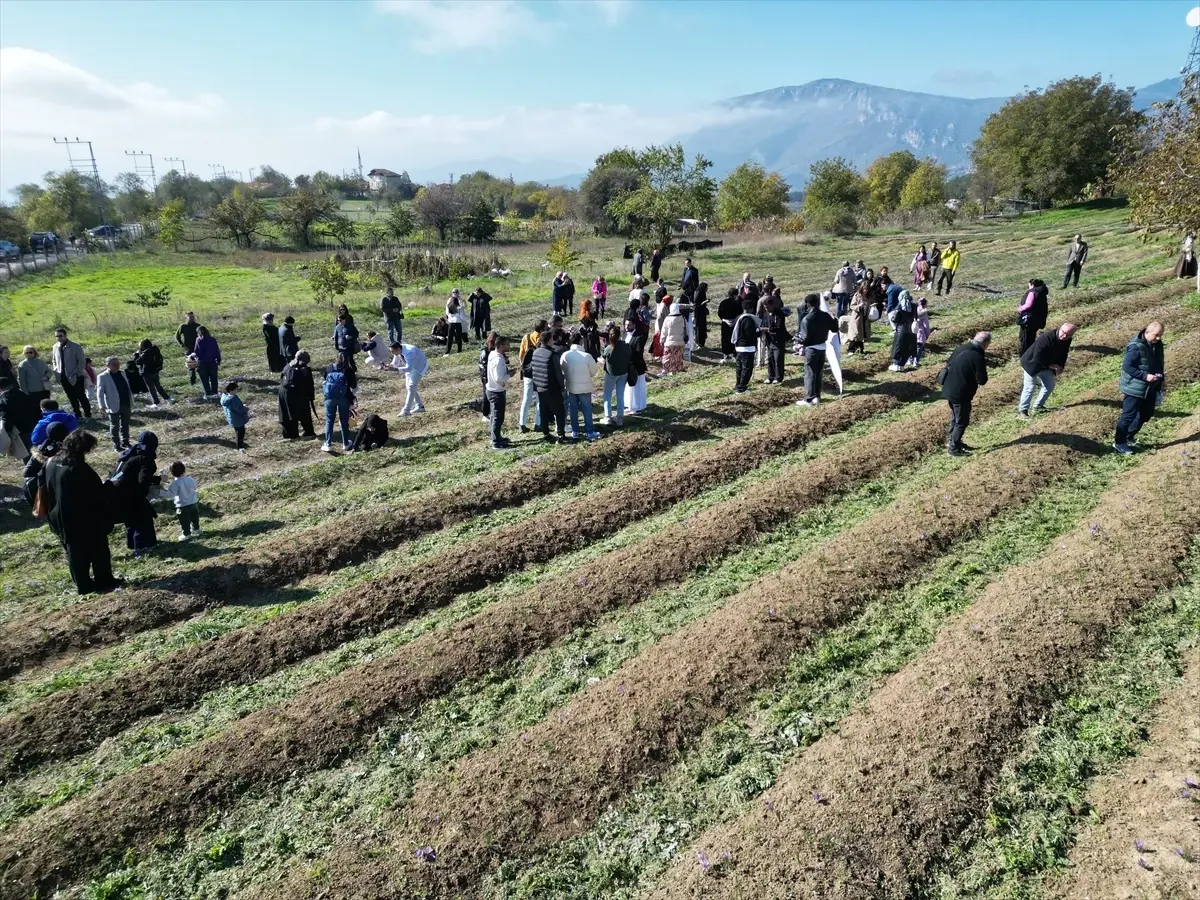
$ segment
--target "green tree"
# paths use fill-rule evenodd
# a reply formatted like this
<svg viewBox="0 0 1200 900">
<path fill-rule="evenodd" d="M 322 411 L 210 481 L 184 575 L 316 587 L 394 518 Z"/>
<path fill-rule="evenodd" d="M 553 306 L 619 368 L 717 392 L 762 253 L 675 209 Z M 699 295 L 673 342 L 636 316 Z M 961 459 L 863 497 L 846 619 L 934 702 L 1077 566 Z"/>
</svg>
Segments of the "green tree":
<svg viewBox="0 0 1200 900">
<path fill-rule="evenodd" d="M 325 229 L 343 246 L 352 246 L 358 233 L 356 223 L 345 215 L 335 214 L 325 221 Z"/>
<path fill-rule="evenodd" d="M 919 164 L 917 158 L 908 150 L 894 152 L 877 158 L 867 169 L 863 177 L 866 194 L 864 199 L 867 213 L 874 219 L 899 208 L 901 204 L 901 194 L 906 183 Z"/>
<path fill-rule="evenodd" d="M 547 253 L 547 259 L 553 268 L 559 271 L 568 271 L 582 258 L 582 254 L 573 248 L 569 239 L 564 235 L 558 238 L 551 244 Z"/>
<path fill-rule="evenodd" d="M 599 160 L 597 165 L 590 171 L 581 184 L 579 189 L 581 210 L 584 221 L 598 227 L 605 233 L 615 233 L 620 227 L 620 220 L 609 211 L 609 205 L 619 195 L 637 189 L 642 182 L 642 174 L 637 168 L 617 166 L 599 166 Z"/>
<path fill-rule="evenodd" d="M 390 208 L 386 224 L 388 234 L 396 240 L 402 240 L 411 234 L 417 226 L 416 218 L 410 208 L 406 205 L 396 204 Z"/>
<path fill-rule="evenodd" d="M 140 221 L 152 215 L 154 207 L 154 198 L 149 192 L 140 176 L 133 172 L 119 174 L 114 183 L 116 190 L 114 205 L 120 221 L 128 223 Z"/>
<path fill-rule="evenodd" d="M 715 211 L 716 182 L 707 174 L 713 163 L 701 155 L 696 155 L 689 166 L 681 144 L 661 147 L 652 146 L 636 154 L 637 167 L 642 176 L 638 188 L 619 193 L 608 205 L 609 211 L 623 227 L 628 227 L 662 244 L 666 244 L 677 221 L 682 218 L 711 219 Z"/>
<path fill-rule="evenodd" d="M 334 298 L 344 294 L 349 285 L 349 280 L 345 270 L 334 257 L 324 260 L 320 260 L 310 265 L 308 273 L 308 281 L 318 304 L 327 303 L 332 308 Z"/>
<path fill-rule="evenodd" d="M 900 198 L 900 207 L 905 210 L 915 210 L 942 205 L 946 198 L 946 166 L 932 159 L 922 160 L 905 182 Z"/>
<path fill-rule="evenodd" d="M 254 235 L 258 234 L 259 228 L 267 217 L 266 211 L 260 200 L 245 192 L 240 186 L 235 188 L 231 195 L 216 205 L 211 215 L 211 221 L 218 230 L 227 234 L 238 247 L 250 247 Z"/>
<path fill-rule="evenodd" d="M 803 215 L 806 228 L 838 234 L 849 234 L 855 231 L 862 208 L 865 186 L 861 177 L 842 157 L 816 161 L 810 168 L 810 180 L 805 196 Z"/>
<path fill-rule="evenodd" d="M 71 169 L 58 173 L 48 173 L 45 178 L 45 190 L 35 195 L 27 190 L 24 195 L 27 201 L 22 204 L 22 214 L 30 228 L 37 231 L 50 230 L 64 234 L 77 233 L 100 224 L 106 218 L 112 218 L 106 186 L 90 177 L 85 177 Z"/>
<path fill-rule="evenodd" d="M 148 325 L 152 327 L 152 311 L 157 308 L 165 307 L 169 305 L 171 294 L 170 287 L 165 285 L 159 289 L 149 292 L 138 292 L 132 297 L 123 298 L 122 302 L 143 308 L 146 312 Z"/>
<path fill-rule="evenodd" d="M 445 241 L 448 232 L 457 221 L 463 210 L 462 196 L 456 191 L 453 185 L 444 183 L 427 185 L 419 190 L 414 201 L 414 206 L 420 221 L 424 226 L 433 228 L 438 232 L 439 240 Z"/>
<path fill-rule="evenodd" d="M 184 227 L 185 201 L 181 198 L 175 198 L 164 205 L 159 212 L 159 229 L 158 236 L 159 240 L 164 246 L 169 245 L 178 252 L 178 243 L 183 239 Z"/>
<path fill-rule="evenodd" d="M 310 246 L 311 236 L 311 228 L 315 223 L 332 221 L 338 214 L 340 201 L 330 193 L 311 187 L 298 189 L 291 194 L 280 199 L 278 206 L 280 219 L 285 228 L 293 237 L 301 249 L 306 249 Z"/>
<path fill-rule="evenodd" d="M 1018 197 L 1036 200 L 1044 205 L 1070 201 L 1080 196 L 1088 186 L 1102 186 L 1117 154 L 1116 133 L 1140 126 L 1144 116 L 1132 107 L 1133 89 L 1121 90 L 1097 76 L 1066 79 L 1050 85 L 1044 92 L 1032 91 L 1012 99 L 986 121 L 971 151 L 975 170 L 994 182 L 998 190 Z"/>
<path fill-rule="evenodd" d="M 718 222 L 722 228 L 729 228 L 755 219 L 782 216 L 786 213 L 786 204 L 790 187 L 778 173 L 769 173 L 760 165 L 746 162 L 740 165 L 727 175 L 718 188 L 716 202 Z"/>
<path fill-rule="evenodd" d="M 256 193 L 261 197 L 282 197 L 292 190 L 292 183 L 290 178 L 269 164 L 263 164 L 253 182 Z"/>
<path fill-rule="evenodd" d="M 455 229 L 464 239 L 480 241 L 489 240 L 496 234 L 499 227 L 493 209 L 486 199 L 481 196 L 469 202 L 455 224 Z"/>
</svg>

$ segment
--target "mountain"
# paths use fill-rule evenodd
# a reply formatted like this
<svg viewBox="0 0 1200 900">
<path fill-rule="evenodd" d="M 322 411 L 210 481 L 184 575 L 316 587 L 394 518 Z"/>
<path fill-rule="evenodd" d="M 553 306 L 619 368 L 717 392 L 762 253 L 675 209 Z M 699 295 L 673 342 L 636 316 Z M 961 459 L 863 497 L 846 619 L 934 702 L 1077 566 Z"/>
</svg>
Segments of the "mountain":
<svg viewBox="0 0 1200 900">
<path fill-rule="evenodd" d="M 1152 103 L 1169 101 L 1176 98 L 1181 87 L 1181 78 L 1170 78 L 1140 89 L 1135 93 L 1135 107 L 1141 110 L 1148 109 Z"/>
</svg>

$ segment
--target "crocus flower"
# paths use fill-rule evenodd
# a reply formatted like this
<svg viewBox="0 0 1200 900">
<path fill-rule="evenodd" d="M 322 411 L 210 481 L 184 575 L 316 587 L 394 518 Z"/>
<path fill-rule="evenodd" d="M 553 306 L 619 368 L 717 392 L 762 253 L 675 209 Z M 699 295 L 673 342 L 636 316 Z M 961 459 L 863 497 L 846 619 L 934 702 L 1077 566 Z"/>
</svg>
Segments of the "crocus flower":
<svg viewBox="0 0 1200 900">
<path fill-rule="evenodd" d="M 432 847 L 422 847 L 416 850 L 416 856 L 418 860 L 429 863 L 434 862 L 437 858 L 436 853 Z"/>
</svg>

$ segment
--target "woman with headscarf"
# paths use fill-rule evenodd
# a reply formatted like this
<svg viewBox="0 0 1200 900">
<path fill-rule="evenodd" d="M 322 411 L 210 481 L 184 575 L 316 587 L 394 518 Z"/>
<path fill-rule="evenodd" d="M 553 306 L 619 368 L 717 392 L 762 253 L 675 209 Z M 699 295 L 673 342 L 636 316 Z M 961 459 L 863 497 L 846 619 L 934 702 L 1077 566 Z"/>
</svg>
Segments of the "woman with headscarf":
<svg viewBox="0 0 1200 900">
<path fill-rule="evenodd" d="M 80 594 L 112 591 L 119 584 L 113 576 L 108 539 L 112 526 L 110 506 L 105 488 L 99 476 L 86 462 L 86 455 L 97 446 L 93 433 L 80 429 L 65 437 L 61 449 L 47 463 L 43 474 L 48 525 L 64 547 L 71 576 Z"/>
<path fill-rule="evenodd" d="M 157 543 L 154 520 L 157 515 L 149 500 L 150 491 L 160 486 L 161 478 L 157 474 L 156 454 L 159 439 L 149 430 L 139 433 L 137 443 L 120 453 L 117 466 L 108 480 L 115 486 L 113 504 L 117 520 L 126 526 L 126 545 L 138 559 Z"/>
<path fill-rule="evenodd" d="M 46 429 L 46 437 L 42 444 L 33 448 L 32 452 L 23 469 L 23 474 L 25 497 L 30 506 L 34 506 L 39 488 L 45 485 L 45 467 L 49 462 L 61 449 L 62 443 L 69 434 L 68 425 L 61 421 L 55 421 Z"/>
<path fill-rule="evenodd" d="M 707 340 L 708 314 L 708 299 L 707 295 L 708 287 L 707 282 L 701 282 L 698 286 L 694 300 L 693 321 L 695 347 L 704 348 Z"/>
<path fill-rule="evenodd" d="M 916 335 L 914 329 L 916 317 L 916 305 L 909 290 L 901 290 L 894 310 L 889 313 L 889 318 L 894 327 L 892 350 L 892 363 L 889 367 L 889 371 L 900 371 L 903 367 L 916 367 Z"/>
<path fill-rule="evenodd" d="M 295 318 L 288 315 L 278 329 L 277 342 L 282 364 L 280 369 L 281 373 L 284 367 L 295 358 L 300 349 L 298 339 L 294 329 Z"/>
<path fill-rule="evenodd" d="M 279 402 L 279 420 L 283 437 L 293 439 L 300 437 L 302 428 L 304 437 L 315 437 L 313 422 L 313 412 L 315 405 L 315 390 L 312 371 L 309 367 L 309 354 L 305 351 L 298 351 L 293 361 L 286 365 L 281 375 L 281 382 L 278 390 Z"/>
<path fill-rule="evenodd" d="M 279 334 L 279 328 L 274 323 L 274 314 L 269 312 L 262 315 L 262 332 L 264 340 L 269 371 L 273 373 L 281 373 L 286 362 L 281 353 Z"/>
<path fill-rule="evenodd" d="M 630 366 L 625 391 L 624 404 L 626 413 L 632 415 L 645 411 L 647 404 L 647 365 L 645 357 L 646 335 L 635 321 L 625 320 L 625 339 L 630 349 Z"/>
<path fill-rule="evenodd" d="M 667 313 L 662 320 L 662 329 L 663 359 L 662 376 L 685 372 L 684 359 L 684 349 L 687 337 L 687 326 L 685 314 L 680 303 L 667 294 L 662 305 L 667 308 Z"/>
<path fill-rule="evenodd" d="M 925 245 L 921 244 L 911 263 L 910 268 L 914 278 L 914 285 L 918 290 L 929 280 L 929 267 L 927 251 Z"/>
<path fill-rule="evenodd" d="M 869 338 L 869 283 L 865 278 L 859 285 L 851 300 L 847 317 L 848 321 L 846 332 L 846 354 L 852 354 L 856 352 L 865 355 L 865 343 Z"/>
</svg>

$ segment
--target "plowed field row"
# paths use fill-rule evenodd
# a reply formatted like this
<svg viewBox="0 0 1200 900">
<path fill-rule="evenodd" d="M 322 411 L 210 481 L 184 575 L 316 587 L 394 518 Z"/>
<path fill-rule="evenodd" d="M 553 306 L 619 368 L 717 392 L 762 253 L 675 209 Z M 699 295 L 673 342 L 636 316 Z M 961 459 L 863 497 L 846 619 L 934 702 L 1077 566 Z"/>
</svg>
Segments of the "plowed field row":
<svg viewBox="0 0 1200 900">
<path fill-rule="evenodd" d="M 891 679 L 863 709 L 841 722 L 838 733 L 820 740 L 767 791 L 762 807 L 742 820 L 705 836 L 698 845 L 721 863 L 717 872 L 702 874 L 680 861 L 650 897 L 786 897 L 807 895 L 838 898 L 910 896 L 945 850 L 950 839 L 970 821 L 1006 750 L 1054 696 L 1056 687 L 1076 676 L 1116 624 L 1175 582 L 1200 522 L 1200 467 L 1189 460 L 1200 453 L 1199 416 L 1183 421 L 1177 445 L 1164 448 L 1138 465 L 1123 485 L 1109 492 L 1091 516 L 1045 555 L 1007 574 L 922 656 Z M 1147 528 L 1154 535 L 1152 552 L 1146 543 Z"/>
</svg>

